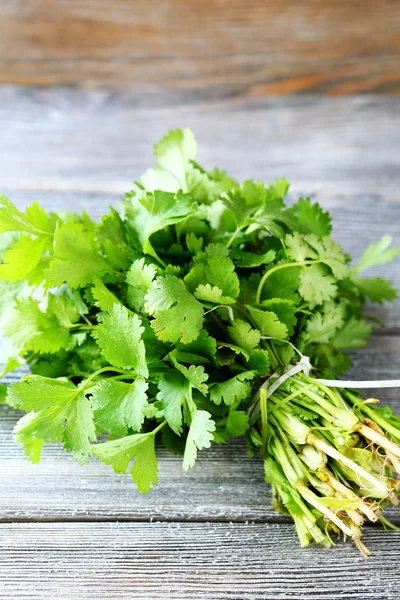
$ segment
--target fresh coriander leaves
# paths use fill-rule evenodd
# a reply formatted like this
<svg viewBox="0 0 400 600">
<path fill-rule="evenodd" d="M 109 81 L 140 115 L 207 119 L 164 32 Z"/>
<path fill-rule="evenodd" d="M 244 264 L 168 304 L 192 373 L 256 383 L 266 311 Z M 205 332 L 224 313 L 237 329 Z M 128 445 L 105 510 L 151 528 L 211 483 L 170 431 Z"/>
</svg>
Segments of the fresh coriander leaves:
<svg viewBox="0 0 400 600">
<path fill-rule="evenodd" d="M 288 209 L 284 202 L 290 184 L 283 178 L 269 185 L 248 180 L 240 184 L 219 169 L 206 170 L 196 162 L 196 142 L 190 129 L 170 131 L 155 147 L 156 169 L 149 169 L 123 202 L 120 212 L 110 209 L 97 224 L 87 214 L 49 214 L 35 202 L 23 212 L 0 195 L 0 278 L 2 331 L 9 339 L 10 354 L 6 356 L 4 374 L 27 362 L 33 374 L 2 392 L 0 399 L 26 412 L 15 428 L 15 437 L 32 461 L 38 462 L 43 442 L 59 442 L 81 462 L 88 461 L 92 453 L 119 473 L 130 472 L 140 491 L 145 494 L 157 482 L 156 437 L 162 430 L 161 441 L 172 452 L 183 454 L 183 469 L 193 467 L 199 450 L 245 434 L 250 452 L 268 447 L 265 437 L 276 419 L 283 418 L 279 411 L 266 406 L 267 424 L 253 411 L 258 391 L 267 377 L 284 371 L 297 357 L 293 345 L 309 355 L 315 370 L 327 376 L 347 370 L 350 359 L 341 351 L 364 346 L 372 328 L 363 318 L 365 301 L 381 302 L 394 299 L 396 291 L 382 278 L 367 279 L 360 276 L 368 268 L 388 262 L 399 253 L 390 247 L 390 235 L 369 247 L 351 272 L 348 265 L 350 259 L 332 239 L 330 214 L 305 197 Z M 298 517 L 302 515 L 298 493 L 291 488 L 277 459 L 275 472 L 268 462 L 269 476 L 279 488 L 279 502 Z M 285 409 L 297 420 L 319 419 L 319 412 L 309 407 L 310 397 L 297 406 L 292 396 Z M 282 451 L 275 439 L 268 449 Z M 97 442 L 100 434 L 109 435 L 108 441 Z"/>
<path fill-rule="evenodd" d="M 134 369 L 138 375 L 144 377 L 148 377 L 148 369 L 145 356 L 145 347 L 142 337 L 144 330 L 139 317 L 135 314 L 131 315 L 125 307 L 119 304 L 114 304 L 102 321 L 93 332 L 93 336 L 101 349 L 102 354 L 111 365 L 125 369 Z"/>
<path fill-rule="evenodd" d="M 203 318 L 204 311 L 200 303 L 188 290 L 183 281 L 176 277 L 171 275 L 157 278 L 155 282 L 148 292 L 145 298 L 145 307 L 148 313 L 155 316 L 151 324 L 160 339 L 167 342 L 177 343 L 178 342 L 187 343 L 191 342 L 197 338 L 202 328 Z"/>
</svg>

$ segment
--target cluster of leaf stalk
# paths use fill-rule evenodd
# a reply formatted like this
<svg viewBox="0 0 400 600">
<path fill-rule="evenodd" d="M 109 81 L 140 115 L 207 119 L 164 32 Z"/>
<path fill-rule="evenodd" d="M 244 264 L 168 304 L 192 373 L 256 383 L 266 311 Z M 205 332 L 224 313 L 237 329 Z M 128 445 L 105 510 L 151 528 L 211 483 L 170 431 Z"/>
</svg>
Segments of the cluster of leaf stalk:
<svg viewBox="0 0 400 600">
<path fill-rule="evenodd" d="M 400 419 L 392 414 L 384 415 L 382 410 L 376 409 L 377 399 L 363 400 L 352 391 L 329 387 L 302 373 L 290 377 L 268 398 L 266 388 L 261 388 L 256 403 L 250 407 L 251 422 L 260 424 L 252 433 L 253 442 L 259 446 L 264 460 L 266 481 L 273 485 L 273 504 L 276 510 L 293 518 L 302 547 L 314 542 L 328 547 L 334 544 L 332 534 L 347 536 L 353 540 L 364 557 L 369 555 L 370 551 L 361 540 L 364 521 L 376 522 L 380 520 L 385 527 L 394 527 L 382 514 L 382 508 L 390 504 L 397 506 L 400 483 L 396 476 L 400 475 L 400 425 Z"/>
<path fill-rule="evenodd" d="M 140 492 L 147 493 L 158 479 L 156 440 L 174 454 L 183 454 L 183 469 L 193 468 L 199 450 L 245 436 L 250 454 L 260 451 L 264 460 L 266 480 L 273 486 L 275 508 L 293 518 L 302 546 L 312 542 L 330 546 L 336 533 L 352 538 L 365 556 L 369 553 L 360 538 L 364 519 L 390 525 L 380 512 L 387 504 L 397 504 L 400 468 L 400 421 L 389 409 L 376 407 L 376 400 L 362 400 L 357 393 L 325 386 L 317 377 L 336 379 L 348 369 L 351 361 L 344 351 L 362 348 L 372 330 L 364 311 L 367 300 L 378 303 L 395 299 L 396 292 L 387 280 L 361 276 L 368 268 L 390 262 L 398 253 L 388 235 L 368 247 L 356 265 L 351 268 L 349 256 L 331 238 L 331 216 L 308 198 L 301 198 L 289 207 L 284 203 L 289 185 L 283 178 L 270 185 L 249 180 L 239 184 L 218 168 L 207 172 L 196 163 L 196 141 L 189 130 L 170 131 L 155 147 L 157 169 L 149 169 L 123 201 L 119 212 L 112 208 L 97 224 L 86 214 L 46 212 L 35 202 L 23 212 L 0 194 L 0 319 L 9 344 L 3 376 L 24 364 L 32 371 L 10 387 L 0 386 L 0 400 L 26 413 L 15 426 L 14 435 L 32 462 L 39 462 L 43 443 L 59 443 L 81 463 L 89 462 L 93 454 L 120 474 L 130 472 Z M 313 366 L 312 377 L 298 371 L 274 390 L 269 385 L 274 376 L 280 376 L 298 360 L 295 349 L 309 358 Z"/>
</svg>

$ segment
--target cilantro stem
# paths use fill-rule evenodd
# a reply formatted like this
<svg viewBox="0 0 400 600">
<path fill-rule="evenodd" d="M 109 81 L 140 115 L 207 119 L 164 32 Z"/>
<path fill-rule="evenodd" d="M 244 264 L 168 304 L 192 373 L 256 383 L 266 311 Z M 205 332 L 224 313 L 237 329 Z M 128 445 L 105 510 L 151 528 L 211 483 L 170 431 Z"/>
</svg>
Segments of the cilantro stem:
<svg viewBox="0 0 400 600">
<path fill-rule="evenodd" d="M 150 255 L 157 260 L 162 267 L 165 268 L 167 267 L 166 263 L 160 258 L 156 251 L 152 248 L 152 251 Z"/>
<path fill-rule="evenodd" d="M 310 389 L 312 386 L 310 383 L 306 388 L 302 388 L 283 398 L 278 401 L 276 401 L 272 409 L 271 408 L 271 413 L 273 414 L 283 406 L 298 396 L 302 394 L 303 394 L 306 389 Z"/>
<path fill-rule="evenodd" d="M 287 268 L 296 267 L 303 267 L 323 262 L 322 260 L 318 259 L 313 259 L 315 260 L 310 260 L 294 262 L 281 264 L 276 265 L 267 271 L 262 278 L 258 286 L 255 300 L 256 304 L 260 304 L 262 290 L 265 283 L 268 277 L 279 270 Z"/>
<path fill-rule="evenodd" d="M 99 375 L 104 372 L 111 371 L 120 373 L 124 373 L 125 372 L 131 374 L 135 372 L 133 371 L 126 371 L 123 369 L 110 366 L 108 366 L 99 369 L 90 375 L 83 383 L 79 388 L 79 392 L 80 392 L 87 388 L 87 387 L 92 380 Z"/>
<path fill-rule="evenodd" d="M 267 444 L 268 426 L 267 398 L 267 390 L 263 388 L 260 391 L 260 406 L 261 416 L 262 438 L 262 456 L 265 457 L 266 455 Z"/>
<path fill-rule="evenodd" d="M 152 435 L 156 435 L 160 429 L 161 430 L 167 423 L 167 421 L 165 420 L 157 426 L 151 433 Z"/>
<path fill-rule="evenodd" d="M 83 320 L 89 325 L 89 326 L 94 327 L 94 326 L 88 318 L 83 314 L 82 315 Z"/>
<path fill-rule="evenodd" d="M 275 350 L 273 344 L 267 341 L 265 341 L 265 346 L 267 347 L 271 363 L 272 368 L 276 371 L 280 364 L 280 362 Z"/>
<path fill-rule="evenodd" d="M 114 376 L 109 377 L 108 379 L 111 379 L 115 381 L 119 380 L 130 379 L 136 379 L 137 377 L 137 375 L 135 371 L 127 371 L 126 373 Z"/>
<path fill-rule="evenodd" d="M 237 228 L 231 237 L 226 245 L 226 248 L 229 249 L 231 245 L 239 233 L 240 233 L 241 229 L 239 228 Z"/>
<path fill-rule="evenodd" d="M 350 402 L 357 408 L 362 412 L 366 414 L 385 431 L 390 434 L 397 439 L 400 440 L 400 432 L 398 428 L 392 425 L 388 419 L 381 417 L 378 412 L 370 407 L 360 398 L 356 396 L 350 392 L 346 390 L 345 395 Z"/>
</svg>

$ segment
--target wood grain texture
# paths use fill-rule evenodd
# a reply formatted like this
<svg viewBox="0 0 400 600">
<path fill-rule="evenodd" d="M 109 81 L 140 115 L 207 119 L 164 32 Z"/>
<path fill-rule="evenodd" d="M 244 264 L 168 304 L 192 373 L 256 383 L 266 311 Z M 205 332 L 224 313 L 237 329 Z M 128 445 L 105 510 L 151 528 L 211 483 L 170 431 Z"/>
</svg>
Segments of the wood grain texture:
<svg viewBox="0 0 400 600">
<path fill-rule="evenodd" d="M 397 600 L 400 596 L 400 581 L 398 575 L 398 552 L 400 534 L 394 531 L 383 536 L 377 529 L 369 529 L 364 540 L 373 548 L 374 554 L 370 560 L 363 559 L 352 544 L 340 544 L 329 550 L 312 547 L 300 551 L 293 528 L 280 524 L 150 524 L 21 524 L 0 526 L 0 550 L 2 558 L 0 581 L 2 600 L 81 600 L 85 598 L 116 600 L 128 599 L 198 600 Z"/>
<path fill-rule="evenodd" d="M 355 2 L 306 0 L 300 3 L 290 0 L 278 2 L 258 0 L 161 0 L 156 4 L 142 0 L 115 0 L 111 3 L 104 0 L 12 0 L 0 2 L 0 82 L 27 85 L 109 86 L 115 89 L 139 88 L 143 97 L 183 98 L 190 103 L 199 97 L 205 100 L 238 96 L 257 96 L 311 92 L 338 94 L 377 92 L 399 93 L 400 19 L 397 0 Z"/>
<path fill-rule="evenodd" d="M 138 106 L 135 93 L 114 94 L 100 91 L 85 92 L 73 90 L 28 90 L 11 87 L 0 89 L 0 126 L 4 151 L 0 163 L 0 190 L 22 206 L 35 199 L 53 210 L 85 210 L 99 218 L 109 203 L 116 204 L 145 169 L 153 164 L 152 146 L 170 127 L 191 126 L 198 138 L 200 162 L 207 168 L 218 164 L 239 179 L 253 178 L 266 181 L 285 176 L 293 183 L 292 200 L 302 194 L 311 196 L 333 213 L 334 237 L 356 258 L 366 246 L 386 233 L 392 234 L 395 244 L 400 245 L 400 99 L 378 98 L 289 98 L 277 100 L 264 99 L 205 108 L 200 105 L 188 108 L 177 106 L 162 108 Z M 400 301 L 371 311 L 391 328 L 399 330 Z M 392 264 L 371 270 L 371 276 L 379 274 L 392 279 L 400 289 L 400 269 Z"/>
<path fill-rule="evenodd" d="M 3 149 L 0 167 L 0 184 L 3 191 L 26 190 L 34 194 L 42 190 L 53 190 L 59 194 L 69 191 L 84 193 L 123 194 L 148 166 L 153 163 L 152 145 L 171 128 L 190 126 L 197 136 L 199 147 L 198 159 L 208 167 L 216 165 L 227 170 L 238 179 L 255 178 L 269 180 L 284 176 L 290 180 L 296 193 L 310 194 L 319 191 L 328 196 L 334 194 L 374 194 L 387 196 L 388 201 L 400 200 L 400 99 L 384 97 L 320 98 L 313 97 L 241 100 L 207 106 L 198 101 L 195 106 L 167 105 L 150 106 L 141 100 L 140 92 L 116 94 L 104 91 L 48 90 L 7 87 L 0 89 L 0 123 Z M 362 199 L 358 210 L 362 214 Z"/>
<path fill-rule="evenodd" d="M 182 459 L 161 448 L 157 450 L 159 465 L 159 484 L 148 496 L 141 496 L 129 476 L 118 476 L 108 467 L 93 458 L 92 464 L 81 467 L 57 445 L 44 447 L 41 465 L 32 465 L 23 455 L 22 449 L 13 443 L 12 430 L 20 414 L 11 408 L 0 407 L 0 521 L 25 520 L 39 521 L 44 520 L 143 520 L 256 521 L 267 522 L 282 521 L 282 516 L 273 512 L 269 490 L 263 479 L 263 468 L 260 459 L 248 457 L 243 443 L 235 442 L 227 446 L 215 446 L 200 452 L 195 467 L 186 473 L 182 473 Z M 396 336 L 380 336 L 372 339 L 369 349 L 354 353 L 354 365 L 348 376 L 361 379 L 374 378 L 389 378 L 400 372 L 400 338 Z M 397 390 L 383 390 L 379 395 L 383 403 L 388 403 L 400 415 L 400 401 Z M 385 514 L 395 522 L 400 524 L 400 512 L 397 508 L 387 510 Z M 370 394 L 379 394 L 371 389 Z M 17 379 L 15 375 L 7 380 Z"/>
</svg>

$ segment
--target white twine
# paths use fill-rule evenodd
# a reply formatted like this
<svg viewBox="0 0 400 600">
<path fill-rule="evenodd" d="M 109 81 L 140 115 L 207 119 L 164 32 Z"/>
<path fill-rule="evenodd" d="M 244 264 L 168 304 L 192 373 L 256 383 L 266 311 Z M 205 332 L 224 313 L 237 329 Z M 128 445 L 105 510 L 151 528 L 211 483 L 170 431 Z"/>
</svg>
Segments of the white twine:
<svg viewBox="0 0 400 600">
<path fill-rule="evenodd" d="M 290 341 L 270 336 L 261 336 L 260 339 L 279 341 L 290 345 L 293 349 L 300 357 L 300 361 L 294 365 L 289 365 L 282 375 L 275 373 L 268 378 L 258 390 L 257 397 L 261 389 L 266 389 L 268 397 L 272 395 L 280 386 L 292 376 L 301 372 L 308 376 L 313 368 L 309 357 L 302 354 L 300 350 Z M 368 380 L 364 381 L 354 380 L 337 380 L 314 378 L 315 381 L 328 387 L 341 388 L 368 389 L 376 388 L 377 389 L 400 387 L 400 379 L 386 380 Z M 205 313 L 205 315 L 210 313 L 219 308 L 226 308 L 228 312 L 231 322 L 235 320 L 232 308 L 228 305 L 217 305 Z"/>
<path fill-rule="evenodd" d="M 316 379 L 314 380 L 318 382 L 329 387 L 348 388 L 364 389 L 379 388 L 389 388 L 400 387 L 400 379 L 386 380 L 370 380 L 362 381 L 342 380 Z"/>
<path fill-rule="evenodd" d="M 230 320 L 233 322 L 235 320 L 234 317 L 233 311 L 230 305 L 218 305 L 216 306 L 204 313 L 203 317 L 204 316 L 210 313 L 219 308 L 226 308 L 228 312 Z"/>
<path fill-rule="evenodd" d="M 259 392 L 262 388 L 267 390 L 267 397 L 271 396 L 284 382 L 294 375 L 300 372 L 304 372 L 308 376 L 311 369 L 312 368 L 309 357 L 303 355 L 299 362 L 294 365 L 289 365 L 288 369 L 280 376 L 276 373 L 270 376 L 266 382 L 261 386 Z M 271 378 L 275 378 L 272 384 L 271 383 Z"/>
</svg>

